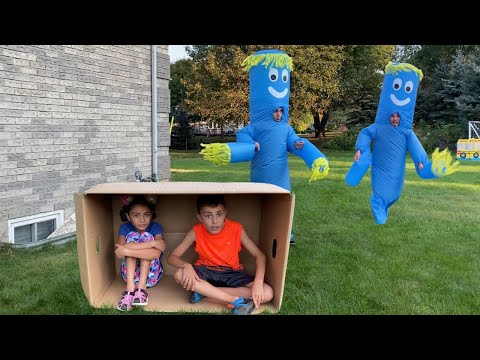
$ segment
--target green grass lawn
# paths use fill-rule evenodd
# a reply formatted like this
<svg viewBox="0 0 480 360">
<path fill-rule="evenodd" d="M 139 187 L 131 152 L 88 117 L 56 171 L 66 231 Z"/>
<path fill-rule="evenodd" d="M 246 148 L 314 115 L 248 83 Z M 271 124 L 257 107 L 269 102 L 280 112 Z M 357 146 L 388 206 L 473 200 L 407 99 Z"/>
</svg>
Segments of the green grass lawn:
<svg viewBox="0 0 480 360">
<path fill-rule="evenodd" d="M 426 181 L 417 177 L 411 158 L 408 158 L 404 190 L 400 199 L 391 207 L 386 225 L 376 225 L 371 214 L 369 199 L 371 190 L 369 172 L 358 187 L 348 187 L 343 179 L 353 159 L 353 152 L 324 152 L 330 162 L 331 170 L 326 179 L 308 183 L 309 171 L 302 159 L 293 156 L 289 158 L 292 187 L 296 200 L 293 228 L 297 244 L 290 249 L 283 302 L 280 314 L 480 314 L 480 244 L 480 162 L 462 162 L 459 171 L 444 178 Z M 92 309 L 85 298 L 81 286 L 78 268 L 76 242 L 59 246 L 51 246 L 38 250 L 11 250 L 5 247 L 0 253 L 0 314 L 118 314 L 117 310 Z M 195 152 L 176 152 L 171 154 L 171 181 L 249 181 L 249 163 L 239 163 L 220 167 L 205 161 Z M 136 314 L 149 313 L 140 309 L 130 312 Z"/>
</svg>

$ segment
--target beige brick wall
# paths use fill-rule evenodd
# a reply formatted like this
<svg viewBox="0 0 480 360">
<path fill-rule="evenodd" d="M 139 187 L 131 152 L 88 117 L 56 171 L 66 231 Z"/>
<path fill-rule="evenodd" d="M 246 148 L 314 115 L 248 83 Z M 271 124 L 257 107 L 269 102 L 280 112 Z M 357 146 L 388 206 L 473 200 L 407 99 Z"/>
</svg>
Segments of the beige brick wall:
<svg viewBox="0 0 480 360">
<path fill-rule="evenodd" d="M 140 170 L 146 176 L 152 175 L 151 132 L 151 45 L 0 45 L 0 203 L 0 242 L 8 242 L 7 220 L 57 210 L 65 210 L 65 220 L 74 212 L 73 193 L 84 190 L 98 183 L 122 181 L 134 181 L 134 170 Z M 158 177 L 162 180 L 170 180 L 170 157 L 168 151 L 170 143 L 168 120 L 170 101 L 169 89 L 170 65 L 167 45 L 157 45 L 157 80 L 158 142 L 159 148 Z"/>
</svg>

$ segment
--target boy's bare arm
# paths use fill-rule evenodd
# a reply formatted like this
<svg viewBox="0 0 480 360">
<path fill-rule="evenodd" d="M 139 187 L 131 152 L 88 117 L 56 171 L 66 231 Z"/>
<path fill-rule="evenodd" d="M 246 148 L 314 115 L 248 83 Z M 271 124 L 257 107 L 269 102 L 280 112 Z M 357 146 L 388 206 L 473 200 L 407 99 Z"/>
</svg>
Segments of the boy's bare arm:
<svg viewBox="0 0 480 360">
<path fill-rule="evenodd" d="M 266 264 L 266 257 L 260 249 L 248 236 L 243 229 L 241 239 L 242 245 L 255 257 L 256 261 L 256 266 L 255 277 L 252 286 L 252 298 L 256 308 L 258 308 L 262 302 L 263 303 L 265 298 L 264 289 L 264 280 Z"/>
<path fill-rule="evenodd" d="M 195 240 L 195 234 L 192 228 L 186 235 L 185 237 L 177 246 L 171 253 L 166 260 L 168 264 L 178 268 L 183 268 L 187 265 L 191 265 L 191 264 L 181 259 L 181 257 L 185 252 L 193 243 Z"/>
<path fill-rule="evenodd" d="M 255 280 L 260 280 L 263 284 L 265 272 L 266 266 L 266 256 L 256 244 L 249 238 L 244 229 L 242 229 L 241 242 L 243 247 L 248 251 L 249 251 L 256 261 L 256 265 Z"/>
<path fill-rule="evenodd" d="M 167 259 L 167 263 L 178 268 L 181 268 L 181 279 L 179 283 L 187 290 L 193 290 L 195 281 L 200 281 L 194 269 L 192 264 L 181 259 L 181 257 L 190 246 L 192 245 L 196 238 L 192 228 L 186 235 L 184 239 L 180 243 L 172 252 Z"/>
</svg>

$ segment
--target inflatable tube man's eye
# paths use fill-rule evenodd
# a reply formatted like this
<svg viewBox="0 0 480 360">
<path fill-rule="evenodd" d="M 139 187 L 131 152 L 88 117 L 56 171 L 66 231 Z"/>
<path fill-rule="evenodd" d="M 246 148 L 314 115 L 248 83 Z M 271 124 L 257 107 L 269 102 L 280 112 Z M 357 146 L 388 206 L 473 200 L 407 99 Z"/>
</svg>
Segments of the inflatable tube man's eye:
<svg viewBox="0 0 480 360">
<path fill-rule="evenodd" d="M 288 81 L 288 70 L 284 69 L 282 72 L 282 79 L 284 83 L 287 83 Z"/>
<path fill-rule="evenodd" d="M 413 89 L 413 82 L 411 81 L 407 81 L 405 85 L 405 91 L 406 93 L 410 93 Z"/>
<path fill-rule="evenodd" d="M 278 69 L 274 68 L 271 68 L 269 72 L 269 77 L 270 81 L 275 82 L 278 80 Z"/>
<path fill-rule="evenodd" d="M 402 79 L 398 78 L 396 78 L 393 82 L 393 89 L 395 90 L 399 90 L 401 88 L 402 84 Z"/>
</svg>

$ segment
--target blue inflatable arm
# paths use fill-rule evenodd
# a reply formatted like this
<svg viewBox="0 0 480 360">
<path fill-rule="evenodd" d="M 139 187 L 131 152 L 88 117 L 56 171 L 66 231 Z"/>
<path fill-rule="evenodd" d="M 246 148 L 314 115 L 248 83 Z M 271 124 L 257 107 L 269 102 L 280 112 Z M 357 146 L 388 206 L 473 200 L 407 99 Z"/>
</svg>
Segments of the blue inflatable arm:
<svg viewBox="0 0 480 360">
<path fill-rule="evenodd" d="M 377 131 L 377 126 L 374 124 L 371 125 L 363 129 L 359 132 L 355 146 L 355 151 L 359 150 L 359 148 L 361 152 L 361 156 L 362 156 L 367 153 L 371 153 L 370 145 L 372 141 L 375 141 Z"/>
<path fill-rule="evenodd" d="M 253 128 L 249 125 L 241 129 L 236 132 L 236 141 L 238 142 L 253 143 L 254 145 L 255 141 L 253 139 Z"/>
<path fill-rule="evenodd" d="M 230 163 L 243 162 L 252 160 L 255 153 L 255 143 L 237 142 L 230 142 L 228 143 L 221 143 L 201 144 L 201 146 L 205 148 L 199 152 L 204 156 L 204 159 L 213 163 L 217 165 L 226 165 Z"/>
<path fill-rule="evenodd" d="M 288 151 L 297 156 L 301 157 L 312 172 L 309 182 L 323 178 L 328 175 L 329 169 L 329 165 L 328 160 L 324 154 L 314 145 L 307 139 L 298 138 L 298 141 L 303 141 L 304 143 L 303 148 L 299 150 L 294 147 L 294 143 L 289 143 L 287 147 Z"/>
<path fill-rule="evenodd" d="M 376 136 L 376 126 L 373 124 L 368 127 L 361 130 L 359 133 L 355 146 L 355 151 L 360 150 L 360 159 L 352 164 L 350 168 L 345 177 L 345 182 L 350 186 L 357 186 L 361 181 L 371 165 L 372 161 L 372 156 L 371 152 L 370 145 L 372 141 Z"/>
<path fill-rule="evenodd" d="M 422 179 L 429 179 L 442 177 L 450 174 L 458 170 L 459 161 L 454 162 L 453 157 L 447 148 L 440 152 L 437 147 L 432 154 L 432 161 L 429 161 L 428 156 L 414 132 L 407 138 L 407 148 L 414 162 L 417 173 Z M 419 172 L 418 164 L 419 162 L 423 162 L 424 168 Z"/>
<path fill-rule="evenodd" d="M 347 173 L 345 177 L 345 182 L 350 186 L 357 186 L 361 181 L 371 165 L 372 161 L 372 156 L 369 150 L 368 152 L 362 154 L 359 160 L 354 162 Z"/>
<path fill-rule="evenodd" d="M 255 141 L 253 140 L 252 127 L 249 125 L 236 132 L 236 142 L 201 144 L 201 146 L 205 148 L 199 152 L 204 156 L 204 159 L 218 165 L 226 165 L 231 163 L 251 161 L 253 159 L 255 152 Z"/>
<path fill-rule="evenodd" d="M 407 149 L 410 154 L 415 165 L 416 171 L 419 176 L 424 179 L 429 179 L 434 177 L 432 172 L 427 171 L 427 169 L 431 168 L 431 163 L 428 158 L 427 154 L 415 133 L 414 134 L 413 130 L 407 138 Z M 421 172 L 418 167 L 419 162 L 422 162 L 424 166 Z"/>
</svg>

